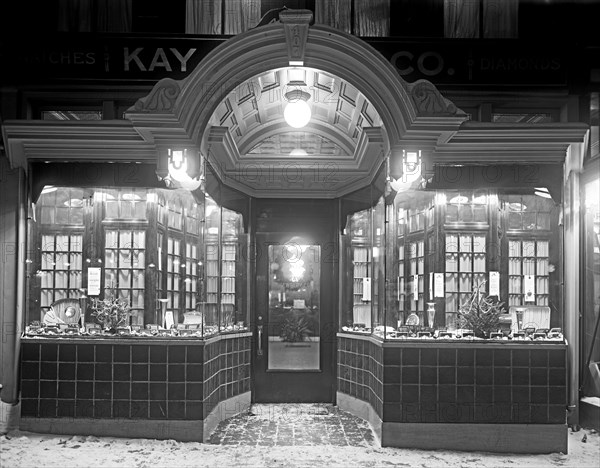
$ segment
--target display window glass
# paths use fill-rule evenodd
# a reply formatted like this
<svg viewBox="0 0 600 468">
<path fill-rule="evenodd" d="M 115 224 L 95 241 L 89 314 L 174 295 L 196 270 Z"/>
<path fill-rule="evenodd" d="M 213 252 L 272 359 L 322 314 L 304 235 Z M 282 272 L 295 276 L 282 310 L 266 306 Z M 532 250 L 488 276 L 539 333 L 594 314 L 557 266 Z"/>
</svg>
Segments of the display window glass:
<svg viewBox="0 0 600 468">
<path fill-rule="evenodd" d="M 60 334 L 65 317 L 60 315 L 66 303 L 77 311 L 76 326 L 69 326 L 80 334 L 105 325 L 96 318 L 96 308 L 101 301 L 115 300 L 127 310 L 126 318 L 115 323 L 120 333 L 168 336 L 205 336 L 219 332 L 246 330 L 245 288 L 237 278 L 245 269 L 245 256 L 241 255 L 247 245 L 241 214 L 221 207 L 207 194 L 195 195 L 185 190 L 174 190 L 131 188 L 104 188 L 46 187 L 33 207 L 29 239 L 31 256 L 27 260 L 28 275 L 26 324 L 31 331 L 57 328 Z"/>
<path fill-rule="evenodd" d="M 372 326 L 372 282 L 373 276 L 372 263 L 373 259 L 372 230 L 372 209 L 366 209 L 353 214 L 349 217 L 343 241 L 344 245 L 346 261 L 348 268 L 346 279 L 347 288 L 344 300 L 344 312 L 342 320 L 346 327 L 355 331 L 370 333 Z"/>
<path fill-rule="evenodd" d="M 600 339 L 599 332 L 600 308 L 600 177 L 597 166 L 588 168 L 589 179 L 583 182 L 583 216 L 584 240 L 582 256 L 584 260 L 582 280 L 583 284 L 582 332 L 581 343 L 582 354 L 586 359 L 581 361 L 582 382 L 582 393 L 586 396 L 600 397 L 600 387 L 597 375 L 597 363 L 600 359 Z"/>
<path fill-rule="evenodd" d="M 373 314 L 373 325 L 375 330 L 383 331 L 385 323 L 385 249 L 386 228 L 385 217 L 386 212 L 384 199 L 380 198 L 373 210 L 372 248 L 373 270 L 372 292 L 373 304 L 372 312 Z"/>
<path fill-rule="evenodd" d="M 342 307 L 342 331 L 371 334 L 388 339 L 421 338 L 468 338 L 531 339 L 562 339 L 562 294 L 560 286 L 562 265 L 560 217 L 561 209 L 560 200 L 553 200 L 548 190 L 532 188 L 515 190 L 447 190 L 413 191 L 412 196 L 402 193 L 371 208 L 349 215 L 342 243 L 346 250 L 343 267 L 343 295 L 351 300 L 351 307 Z M 495 318 L 485 330 L 474 329 L 471 315 L 482 308 L 493 311 Z M 379 237 L 383 232 L 384 242 Z"/>
</svg>

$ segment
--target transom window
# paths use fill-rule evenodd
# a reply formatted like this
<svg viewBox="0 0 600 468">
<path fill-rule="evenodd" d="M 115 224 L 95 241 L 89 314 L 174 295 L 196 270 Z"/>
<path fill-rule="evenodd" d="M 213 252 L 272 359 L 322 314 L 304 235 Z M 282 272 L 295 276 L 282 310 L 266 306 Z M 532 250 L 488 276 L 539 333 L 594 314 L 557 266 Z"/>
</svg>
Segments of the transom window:
<svg viewBox="0 0 600 468">
<path fill-rule="evenodd" d="M 445 219 L 447 223 L 458 223 L 487 222 L 488 197 L 487 193 L 471 192 L 459 192 L 457 193 L 451 192 L 446 195 L 447 202 Z"/>
</svg>

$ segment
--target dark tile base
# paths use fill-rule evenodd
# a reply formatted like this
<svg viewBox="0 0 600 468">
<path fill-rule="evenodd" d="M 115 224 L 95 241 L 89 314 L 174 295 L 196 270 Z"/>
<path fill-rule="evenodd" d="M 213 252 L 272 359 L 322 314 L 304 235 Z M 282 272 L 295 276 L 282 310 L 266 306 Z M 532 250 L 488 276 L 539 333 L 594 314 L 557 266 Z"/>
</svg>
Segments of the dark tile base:
<svg viewBox="0 0 600 468">
<path fill-rule="evenodd" d="M 439 345 L 431 342 L 382 343 L 359 337 L 355 338 L 339 335 L 338 391 L 369 403 L 384 423 L 539 424 L 564 424 L 566 401 L 566 345 L 558 343 L 554 345 L 516 344 L 509 346 L 491 343 L 455 343 Z"/>
<path fill-rule="evenodd" d="M 83 418 L 131 420 L 188 421 L 205 419 L 223 400 L 248 392 L 250 388 L 250 336 L 239 336 L 226 335 L 207 341 L 195 341 L 117 340 L 86 340 L 74 338 L 53 340 L 22 339 L 21 383 L 22 393 L 22 416 L 38 418 Z"/>
</svg>

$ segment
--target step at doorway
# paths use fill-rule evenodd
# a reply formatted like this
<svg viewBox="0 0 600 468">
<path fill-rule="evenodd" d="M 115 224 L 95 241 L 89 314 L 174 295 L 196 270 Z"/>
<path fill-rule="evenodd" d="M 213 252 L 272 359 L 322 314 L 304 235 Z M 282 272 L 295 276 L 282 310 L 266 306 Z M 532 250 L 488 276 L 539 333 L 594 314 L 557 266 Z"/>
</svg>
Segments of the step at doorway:
<svg viewBox="0 0 600 468">
<path fill-rule="evenodd" d="M 209 443 L 220 445 L 249 446 L 330 446 L 380 447 L 368 422 L 341 410 L 336 406 L 329 404 L 282 404 L 253 404 L 248 411 L 221 422 L 210 437 Z"/>
</svg>

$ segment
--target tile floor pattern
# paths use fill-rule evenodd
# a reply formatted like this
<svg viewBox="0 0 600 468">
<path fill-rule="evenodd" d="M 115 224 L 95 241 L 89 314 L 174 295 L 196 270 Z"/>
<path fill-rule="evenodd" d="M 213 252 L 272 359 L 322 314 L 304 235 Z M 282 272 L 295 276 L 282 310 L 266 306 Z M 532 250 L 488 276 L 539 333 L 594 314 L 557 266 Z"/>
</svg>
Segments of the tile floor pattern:
<svg viewBox="0 0 600 468">
<path fill-rule="evenodd" d="M 368 447 L 376 446 L 374 434 L 367 422 L 339 409 L 335 406 L 323 404 L 253 404 L 249 411 L 221 422 L 211 435 L 210 444 L 246 446 L 313 446 L 318 445 Z"/>
</svg>

